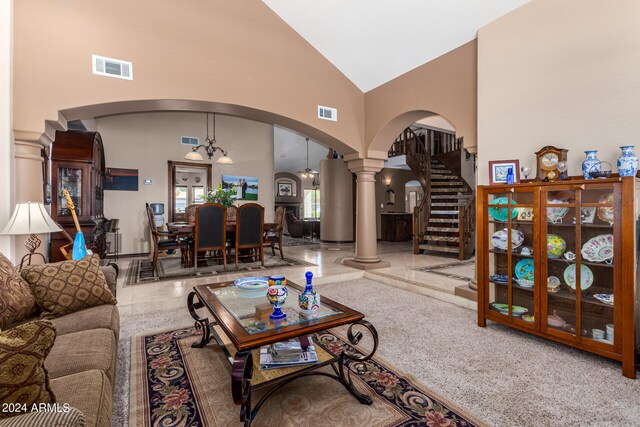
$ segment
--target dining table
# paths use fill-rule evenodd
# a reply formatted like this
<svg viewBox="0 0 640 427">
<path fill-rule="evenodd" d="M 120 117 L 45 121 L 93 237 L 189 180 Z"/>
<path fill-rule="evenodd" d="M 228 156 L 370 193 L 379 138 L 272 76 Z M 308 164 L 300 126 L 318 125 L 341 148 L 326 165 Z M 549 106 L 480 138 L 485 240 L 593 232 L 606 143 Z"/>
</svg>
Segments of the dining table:
<svg viewBox="0 0 640 427">
<path fill-rule="evenodd" d="M 195 223 L 191 222 L 170 222 L 166 224 L 169 232 L 176 235 L 180 243 L 181 255 L 181 263 L 184 268 L 193 267 L 193 260 L 191 259 L 189 247 L 190 237 L 194 237 L 195 227 Z M 228 221 L 226 224 L 226 232 L 227 236 L 235 236 L 236 232 L 236 221 Z M 263 223 L 263 232 L 266 233 L 270 230 L 275 230 L 279 224 L 276 223 Z"/>
</svg>

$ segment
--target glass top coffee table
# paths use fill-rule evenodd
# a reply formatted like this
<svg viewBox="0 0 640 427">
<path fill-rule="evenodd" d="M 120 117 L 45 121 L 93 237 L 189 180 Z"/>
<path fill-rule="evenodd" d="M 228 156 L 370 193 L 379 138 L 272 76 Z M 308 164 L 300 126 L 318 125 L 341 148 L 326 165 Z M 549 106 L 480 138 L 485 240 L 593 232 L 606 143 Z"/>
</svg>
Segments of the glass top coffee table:
<svg viewBox="0 0 640 427">
<path fill-rule="evenodd" d="M 232 364 L 232 393 L 234 402 L 240 406 L 240 419 L 246 426 L 250 425 L 265 400 L 277 389 L 299 377 L 311 375 L 323 375 L 339 381 L 361 403 L 372 404 L 372 399 L 356 390 L 353 385 L 349 370 L 345 365 L 353 361 L 363 362 L 373 357 L 378 345 L 377 331 L 364 317 L 362 313 L 322 296 L 320 309 L 314 312 L 301 310 L 297 303 L 299 294 L 304 289 L 288 279 L 287 284 L 289 295 L 281 310 L 288 316 L 284 320 L 276 321 L 269 319 L 274 307 L 266 299 L 266 288 L 253 290 L 243 289 L 230 282 L 196 286 L 188 297 L 187 303 L 190 314 L 196 321 L 196 328 L 202 329 L 202 339 L 192 347 L 204 347 L 213 339 L 225 350 Z M 305 336 L 347 324 L 347 339 L 356 346 L 367 332 L 372 338 L 372 348 L 369 354 L 359 355 L 345 350 L 337 355 L 324 348 L 314 339 L 314 345 L 318 354 L 319 363 L 285 368 L 271 369 L 267 373 L 259 370 L 259 347 L 290 339 Z M 269 389 L 253 407 L 250 399 L 252 392 L 259 389 Z M 213 323 L 209 321 L 209 317 L 200 315 L 195 311 L 205 307 L 213 319 Z M 333 366 L 333 372 L 315 371 L 319 368 L 328 365 Z"/>
</svg>

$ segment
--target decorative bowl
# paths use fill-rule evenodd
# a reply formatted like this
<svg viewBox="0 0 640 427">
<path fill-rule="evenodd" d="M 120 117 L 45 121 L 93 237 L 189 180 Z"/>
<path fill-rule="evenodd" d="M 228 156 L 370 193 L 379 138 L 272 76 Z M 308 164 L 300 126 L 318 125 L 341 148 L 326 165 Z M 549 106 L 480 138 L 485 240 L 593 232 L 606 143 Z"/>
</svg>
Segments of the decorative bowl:
<svg viewBox="0 0 640 427">
<path fill-rule="evenodd" d="M 533 288 L 535 284 L 536 283 L 532 280 L 520 279 L 517 280 L 518 285 L 519 285 L 524 288 Z"/>
<path fill-rule="evenodd" d="M 547 209 L 547 219 L 554 224 L 560 222 L 570 209 L 567 207 L 552 207 Z M 553 199 L 546 202 L 549 204 L 566 204 L 567 202 L 561 199 Z"/>
<path fill-rule="evenodd" d="M 566 243 L 565 239 L 560 236 L 553 234 L 549 234 L 547 237 L 547 258 L 559 258 L 564 252 L 566 248 Z"/>
<path fill-rule="evenodd" d="M 614 294 L 596 294 L 592 295 L 598 300 L 603 303 L 613 305 L 614 301 Z"/>
<path fill-rule="evenodd" d="M 508 207 L 489 207 L 488 210 L 489 215 L 498 221 L 506 222 L 508 218 Z M 498 197 L 488 204 L 490 205 L 508 205 L 508 197 Z M 511 217 L 516 218 L 518 214 L 518 208 L 512 206 L 512 213 Z M 512 198 L 511 203 L 512 205 L 517 204 Z"/>
<path fill-rule="evenodd" d="M 246 277 L 245 278 L 241 278 L 234 281 L 234 283 L 238 288 L 248 290 L 257 290 L 266 288 L 268 285 L 268 277 Z"/>
<path fill-rule="evenodd" d="M 614 238 L 613 234 L 602 234 L 594 237 L 588 240 L 582 247 L 581 253 L 583 258 L 592 262 L 607 262 L 613 259 L 614 253 Z"/>
<path fill-rule="evenodd" d="M 534 315 L 524 314 L 526 315 L 522 315 L 522 319 L 530 323 L 534 323 L 535 322 L 535 318 Z"/>
<path fill-rule="evenodd" d="M 582 264 L 581 267 L 581 285 L 580 283 L 581 290 L 585 290 L 592 286 L 594 280 L 594 276 L 592 272 L 587 265 Z M 564 274 L 564 279 L 568 286 L 572 289 L 576 290 L 576 264 L 571 264 L 565 269 Z"/>
<path fill-rule="evenodd" d="M 608 178 L 612 173 L 612 166 L 610 162 L 605 161 L 601 161 L 593 164 L 589 170 L 588 173 L 591 178 Z"/>
<path fill-rule="evenodd" d="M 613 224 L 614 220 L 614 206 L 613 208 L 614 200 L 614 196 L 612 192 L 608 194 L 603 196 L 599 198 L 599 203 L 611 205 L 607 206 L 598 207 L 597 211 L 597 215 L 600 220 Z"/>
<path fill-rule="evenodd" d="M 547 319 L 547 324 L 552 327 L 559 328 L 560 328 L 564 327 L 567 323 L 564 319 L 559 316 L 555 310 L 554 309 L 553 315 L 549 315 Z"/>
<path fill-rule="evenodd" d="M 528 259 L 523 259 L 518 262 L 515 267 L 515 274 L 518 280 L 527 280 L 534 281 L 534 260 L 530 258 L 526 258 Z"/>
<path fill-rule="evenodd" d="M 494 247 L 501 250 L 508 250 L 507 234 L 508 236 L 508 230 L 509 229 L 505 228 L 496 232 L 492 235 L 491 242 Z M 523 232 L 512 228 L 511 233 L 512 250 L 518 248 L 524 241 L 525 237 Z"/>
</svg>

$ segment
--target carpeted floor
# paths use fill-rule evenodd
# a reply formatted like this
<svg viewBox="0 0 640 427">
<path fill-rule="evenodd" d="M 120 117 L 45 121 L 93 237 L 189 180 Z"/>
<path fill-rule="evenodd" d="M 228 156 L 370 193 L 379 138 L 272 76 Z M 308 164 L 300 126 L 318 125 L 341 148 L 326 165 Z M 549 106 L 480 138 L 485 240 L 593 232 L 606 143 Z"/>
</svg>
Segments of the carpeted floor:
<svg viewBox="0 0 640 427">
<path fill-rule="evenodd" d="M 318 292 L 364 313 L 377 328 L 380 338 L 379 356 L 392 362 L 399 369 L 410 374 L 427 387 L 491 425 L 502 426 L 605 426 L 640 425 L 640 380 L 630 380 L 622 377 L 619 363 L 492 323 L 486 329 L 476 326 L 477 315 L 475 311 L 392 287 L 367 279 L 349 281 L 315 286 Z M 169 312 L 123 317 L 116 385 L 113 425 L 126 426 L 128 417 L 128 385 L 130 345 L 131 337 L 140 333 L 177 328 L 191 323 L 186 308 Z"/>
<path fill-rule="evenodd" d="M 215 426 L 238 425 L 239 407 L 231 400 L 230 365 L 222 349 L 214 342 L 202 349 L 192 348 L 191 344 L 200 340 L 200 332 L 191 327 L 139 336 L 133 340 L 131 375 L 131 406 L 129 425 L 149 427 L 162 425 Z M 373 399 L 373 405 L 361 405 L 339 383 L 324 376 L 312 376 L 298 379 L 270 396 L 254 421 L 253 426 L 281 426 L 285 425 L 308 426 L 390 426 L 399 427 L 431 424 L 441 426 L 466 426 L 481 425 L 473 417 L 439 398 L 410 377 L 374 358 L 365 362 L 348 362 L 347 369 L 353 372 L 352 378 L 358 390 Z M 330 360 L 330 353 L 339 354 L 345 349 L 352 354 L 363 355 L 359 350 L 347 344 L 344 338 L 329 331 L 313 336 L 320 360 Z M 270 380 L 276 371 L 262 371 L 258 365 L 259 355 L 254 351 L 254 366 L 253 383 Z M 265 392 L 254 392 L 253 399 L 254 406 Z M 331 374 L 331 368 L 327 365 L 320 371 Z"/>
<path fill-rule="evenodd" d="M 196 277 L 193 268 L 183 268 L 179 255 L 158 259 L 158 275 L 154 272 L 151 258 L 139 258 L 130 260 L 126 275 L 124 286 L 162 282 Z M 268 274 L 261 272 L 284 267 L 306 265 L 316 265 L 299 259 L 287 256 L 283 260 L 278 253 L 274 256 L 270 253 L 264 252 L 264 266 L 259 262 L 253 262 L 245 260 L 240 261 L 236 269 L 234 261 L 228 260 L 226 269 L 216 261 L 207 259 L 207 266 L 198 266 L 197 276 L 221 276 L 234 273 L 254 271 L 259 275 Z"/>
</svg>

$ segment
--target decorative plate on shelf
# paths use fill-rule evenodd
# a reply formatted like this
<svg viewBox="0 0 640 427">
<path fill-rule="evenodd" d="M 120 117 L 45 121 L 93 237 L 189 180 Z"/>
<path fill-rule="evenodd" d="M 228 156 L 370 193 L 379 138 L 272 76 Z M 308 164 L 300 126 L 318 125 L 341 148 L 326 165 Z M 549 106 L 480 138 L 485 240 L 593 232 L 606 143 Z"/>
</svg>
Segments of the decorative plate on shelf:
<svg viewBox="0 0 640 427">
<path fill-rule="evenodd" d="M 598 300 L 606 304 L 613 305 L 614 301 L 614 294 L 596 294 L 592 295 Z"/>
<path fill-rule="evenodd" d="M 583 246 L 581 251 L 582 257 L 591 262 L 606 262 L 613 259 L 614 253 L 614 238 L 613 234 L 602 234 L 594 237 L 588 240 Z"/>
<path fill-rule="evenodd" d="M 599 203 L 606 203 L 612 206 L 602 207 L 598 207 L 597 211 L 597 215 L 600 220 L 613 224 L 614 220 L 614 209 L 613 205 L 614 201 L 614 196 L 612 192 L 608 194 L 603 196 L 599 198 Z"/>
<path fill-rule="evenodd" d="M 502 314 L 508 314 L 508 304 L 492 302 L 490 306 Z M 528 312 L 527 308 L 515 305 L 512 305 L 512 316 L 517 317 Z"/>
<path fill-rule="evenodd" d="M 508 276 L 504 275 L 493 274 L 489 276 L 489 280 L 494 282 L 501 283 L 507 283 L 508 281 Z"/>
<path fill-rule="evenodd" d="M 244 277 L 246 278 L 241 278 L 234 281 L 234 283 L 238 288 L 248 290 L 255 290 L 266 289 L 268 286 L 268 277 Z"/>
<path fill-rule="evenodd" d="M 498 221 L 506 222 L 508 218 L 508 207 L 489 207 L 488 210 L 489 215 Z M 508 197 L 498 197 L 488 204 L 491 205 L 508 205 Z M 518 208 L 512 206 L 512 213 L 511 217 L 516 218 L 518 214 Z M 511 204 L 517 204 L 512 198 Z"/>
<path fill-rule="evenodd" d="M 547 208 L 547 219 L 554 224 L 560 222 L 570 209 L 567 207 L 553 207 L 551 208 Z M 563 204 L 568 203 L 564 200 L 560 199 L 553 199 L 546 202 L 549 204 Z"/>
<path fill-rule="evenodd" d="M 581 264 L 581 290 L 585 290 L 592 286 L 594 279 L 594 275 L 587 265 Z M 564 279 L 568 286 L 572 289 L 576 290 L 576 264 L 571 264 L 565 269 L 564 274 Z"/>
<path fill-rule="evenodd" d="M 515 274 L 518 280 L 527 280 L 534 281 L 534 260 L 530 258 L 520 260 L 515 267 Z"/>
<path fill-rule="evenodd" d="M 535 318 L 534 315 L 530 315 L 526 314 L 524 315 L 522 315 L 522 319 L 530 323 L 534 323 L 535 322 Z"/>
<path fill-rule="evenodd" d="M 492 235 L 491 242 L 494 247 L 501 250 L 508 250 L 508 245 L 507 238 L 508 230 L 509 229 L 505 228 L 496 232 Z M 523 232 L 519 230 L 512 229 L 511 234 L 512 250 L 519 247 L 524 241 L 525 237 Z"/>
<path fill-rule="evenodd" d="M 552 259 L 559 258 L 564 252 L 566 248 L 566 243 L 565 239 L 560 236 L 553 234 L 549 234 L 547 237 L 547 257 Z"/>
</svg>

